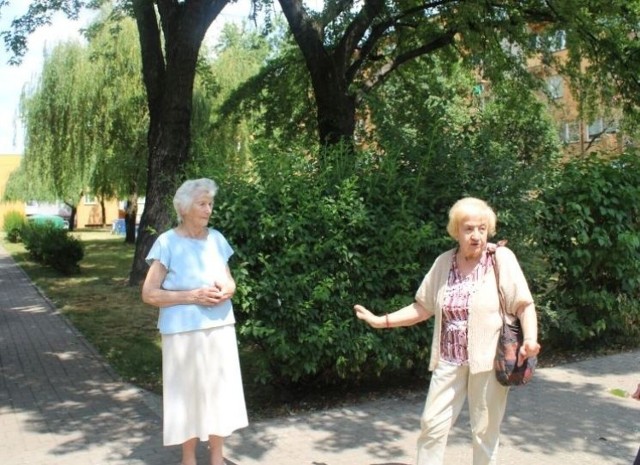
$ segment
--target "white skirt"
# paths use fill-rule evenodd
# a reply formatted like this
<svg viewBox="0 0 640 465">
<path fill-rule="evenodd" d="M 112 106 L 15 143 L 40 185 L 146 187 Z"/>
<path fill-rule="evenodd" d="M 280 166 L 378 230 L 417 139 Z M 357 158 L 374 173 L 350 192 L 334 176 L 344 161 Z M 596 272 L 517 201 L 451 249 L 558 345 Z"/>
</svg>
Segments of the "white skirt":
<svg viewBox="0 0 640 465">
<path fill-rule="evenodd" d="M 211 435 L 223 437 L 229 436 L 233 431 L 248 425 L 234 324 L 220 327 L 174 334 L 162 335 L 163 399 L 163 442 L 165 446 L 181 444 L 194 437 L 206 442 Z"/>
</svg>

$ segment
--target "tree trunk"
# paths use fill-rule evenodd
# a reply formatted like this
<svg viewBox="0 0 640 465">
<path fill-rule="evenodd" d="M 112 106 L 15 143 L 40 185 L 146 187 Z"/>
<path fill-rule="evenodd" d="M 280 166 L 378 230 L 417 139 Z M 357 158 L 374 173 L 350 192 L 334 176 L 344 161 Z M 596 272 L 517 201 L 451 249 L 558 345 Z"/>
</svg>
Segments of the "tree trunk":
<svg viewBox="0 0 640 465">
<path fill-rule="evenodd" d="M 329 147 L 339 144 L 344 144 L 347 150 L 352 150 L 354 141 L 356 99 L 350 92 L 349 87 L 353 78 L 347 72 L 352 52 L 349 41 L 341 41 L 341 45 L 334 48 L 325 47 L 324 35 L 320 21 L 310 16 L 304 8 L 302 0 L 278 0 L 293 34 L 294 38 L 300 49 L 309 72 L 316 102 L 320 146 Z"/>
<path fill-rule="evenodd" d="M 229 0 L 188 0 L 181 3 L 170 0 L 158 0 L 157 4 L 160 20 L 156 17 L 153 1 L 137 0 L 132 3 L 139 31 L 142 54 L 143 74 L 149 107 L 150 123 L 148 136 L 149 152 L 145 206 L 140 222 L 133 264 L 129 279 L 130 285 L 138 285 L 144 278 L 148 268 L 145 258 L 158 235 L 170 227 L 174 218 L 171 200 L 179 184 L 184 180 L 185 174 L 184 170 L 189 161 L 190 129 L 194 80 L 198 55 L 206 31 Z M 163 45 L 158 24 L 162 24 L 166 57 L 162 53 Z"/>
<path fill-rule="evenodd" d="M 125 211 L 125 243 L 131 244 L 135 244 L 136 240 L 136 232 L 138 195 L 136 192 L 129 195 L 126 206 Z"/>
<path fill-rule="evenodd" d="M 75 227 L 77 212 L 77 206 L 66 202 L 64 203 L 69 207 L 71 211 L 69 219 L 69 231 L 73 231 L 76 229 Z"/>
<path fill-rule="evenodd" d="M 317 62 L 312 65 L 311 79 L 317 106 L 317 118 L 320 144 L 325 147 L 329 147 L 341 144 L 349 151 L 353 149 L 356 117 L 356 108 L 355 97 L 349 94 L 348 85 L 343 78 L 335 76 L 331 63 L 322 64 Z"/>
<path fill-rule="evenodd" d="M 104 197 L 100 197 L 99 204 L 100 204 L 101 214 L 101 227 L 104 228 L 106 224 L 106 209 L 105 204 Z"/>
</svg>

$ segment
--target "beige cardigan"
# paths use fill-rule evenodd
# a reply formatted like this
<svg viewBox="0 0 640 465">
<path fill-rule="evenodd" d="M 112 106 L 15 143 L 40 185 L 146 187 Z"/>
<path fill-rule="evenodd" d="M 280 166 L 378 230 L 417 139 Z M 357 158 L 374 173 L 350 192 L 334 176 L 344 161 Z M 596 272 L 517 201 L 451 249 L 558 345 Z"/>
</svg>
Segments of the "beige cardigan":
<svg viewBox="0 0 640 465">
<path fill-rule="evenodd" d="M 499 302 L 494 273 L 491 271 L 486 273 L 476 292 L 472 296 L 470 302 L 468 326 L 468 344 L 469 366 L 471 373 L 475 373 L 492 370 L 499 333 L 502 323 L 499 311 Z M 455 250 L 454 248 L 440 255 L 434 262 L 430 270 L 423 280 L 414 299 L 435 315 L 435 321 L 429 370 L 434 371 L 440 358 L 440 339 L 442 320 L 441 308 L 444 302 L 444 293 Z M 515 254 L 505 246 L 496 248 L 496 257 L 500 274 L 500 284 L 505 297 L 507 313 L 514 315 L 520 305 L 533 303 L 533 299 Z"/>
</svg>

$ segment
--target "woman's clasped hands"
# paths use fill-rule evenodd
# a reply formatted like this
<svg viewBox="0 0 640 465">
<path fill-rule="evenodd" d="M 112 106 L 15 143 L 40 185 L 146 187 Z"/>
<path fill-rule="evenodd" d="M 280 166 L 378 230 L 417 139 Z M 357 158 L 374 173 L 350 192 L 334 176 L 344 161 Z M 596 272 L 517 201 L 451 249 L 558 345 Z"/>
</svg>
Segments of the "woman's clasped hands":
<svg viewBox="0 0 640 465">
<path fill-rule="evenodd" d="M 233 291 L 223 284 L 215 282 L 212 285 L 199 288 L 193 290 L 194 296 L 194 303 L 205 306 L 213 306 L 218 304 L 231 297 L 233 293 Z"/>
</svg>

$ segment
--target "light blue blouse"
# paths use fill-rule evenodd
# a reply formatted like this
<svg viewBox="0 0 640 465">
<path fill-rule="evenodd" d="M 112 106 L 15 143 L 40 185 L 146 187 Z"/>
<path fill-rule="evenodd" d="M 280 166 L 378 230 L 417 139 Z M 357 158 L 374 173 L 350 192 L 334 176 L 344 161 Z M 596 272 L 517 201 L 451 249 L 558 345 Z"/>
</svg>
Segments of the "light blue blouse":
<svg viewBox="0 0 640 465">
<path fill-rule="evenodd" d="M 172 229 L 161 234 L 154 243 L 146 258 L 147 263 L 151 265 L 157 259 L 167 270 L 167 274 L 162 284 L 162 288 L 168 290 L 190 290 L 222 282 L 227 279 L 226 267 L 233 250 L 225 238 L 219 231 L 210 228 L 208 236 L 205 240 L 187 238 L 179 235 Z M 158 327 L 161 334 L 170 334 L 222 326 L 235 323 L 231 300 L 229 299 L 215 306 L 205 306 L 194 304 L 185 304 L 161 307 L 159 312 Z"/>
</svg>

